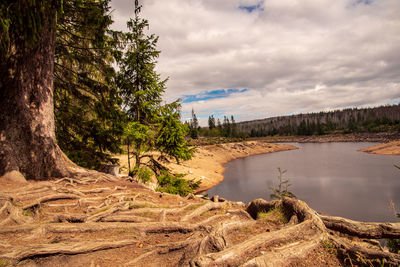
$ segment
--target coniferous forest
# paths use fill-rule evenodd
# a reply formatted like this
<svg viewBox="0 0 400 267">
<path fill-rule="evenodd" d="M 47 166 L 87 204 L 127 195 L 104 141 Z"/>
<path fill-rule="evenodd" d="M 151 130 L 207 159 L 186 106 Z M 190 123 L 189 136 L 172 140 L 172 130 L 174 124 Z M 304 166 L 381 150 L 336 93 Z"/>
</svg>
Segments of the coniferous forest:
<svg viewBox="0 0 400 267">
<path fill-rule="evenodd" d="M 371 108 L 353 108 L 324 112 L 301 114 L 286 116 L 282 116 L 250 121 L 236 122 L 232 115 L 231 118 L 224 116 L 222 123 L 212 115 L 208 117 L 208 127 L 198 128 L 198 134 L 203 136 L 224 137 L 241 137 L 239 138 L 273 136 L 277 135 L 284 136 L 303 136 L 333 134 L 364 133 L 400 132 L 400 105 L 388 105 Z M 187 123 L 193 133 L 196 127 L 193 123 L 194 119 Z"/>
</svg>

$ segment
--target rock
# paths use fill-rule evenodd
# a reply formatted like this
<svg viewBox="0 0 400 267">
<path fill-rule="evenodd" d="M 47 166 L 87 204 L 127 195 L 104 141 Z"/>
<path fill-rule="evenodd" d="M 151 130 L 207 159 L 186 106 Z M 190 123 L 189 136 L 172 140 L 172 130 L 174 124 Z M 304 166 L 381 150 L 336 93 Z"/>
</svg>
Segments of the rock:
<svg viewBox="0 0 400 267">
<path fill-rule="evenodd" d="M 12 171 L 7 173 L 0 177 L 0 181 L 2 179 L 4 179 L 9 182 L 22 184 L 27 183 L 26 179 L 25 178 L 19 171 L 14 170 Z"/>
</svg>

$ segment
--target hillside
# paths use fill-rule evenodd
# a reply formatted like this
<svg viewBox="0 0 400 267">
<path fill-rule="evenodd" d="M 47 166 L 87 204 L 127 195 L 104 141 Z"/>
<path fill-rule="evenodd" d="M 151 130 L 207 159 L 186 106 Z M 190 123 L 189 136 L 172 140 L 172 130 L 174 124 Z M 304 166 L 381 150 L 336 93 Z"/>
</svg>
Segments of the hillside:
<svg viewBox="0 0 400 267">
<path fill-rule="evenodd" d="M 336 132 L 348 133 L 365 132 L 374 133 L 379 132 L 400 131 L 400 103 L 399 105 L 385 106 L 370 108 L 357 108 L 315 113 L 293 115 L 289 116 L 282 116 L 237 123 L 238 131 L 248 133 L 251 137 L 273 135 L 277 134 L 282 135 L 311 135 L 315 134 L 319 135 Z"/>
</svg>

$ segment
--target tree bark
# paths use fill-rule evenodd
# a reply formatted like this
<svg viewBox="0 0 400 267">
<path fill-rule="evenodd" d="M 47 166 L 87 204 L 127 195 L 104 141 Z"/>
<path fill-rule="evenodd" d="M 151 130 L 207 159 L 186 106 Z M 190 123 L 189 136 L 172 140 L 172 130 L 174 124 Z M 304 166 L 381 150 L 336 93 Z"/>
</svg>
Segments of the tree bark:
<svg viewBox="0 0 400 267">
<path fill-rule="evenodd" d="M 75 166 L 63 153 L 56 143 L 55 132 L 53 95 L 53 78 L 55 43 L 55 24 L 56 10 L 49 4 L 48 17 L 43 19 L 43 28 L 33 46 L 26 46 L 23 36 L 14 36 L 12 43 L 12 49 L 15 53 L 8 60 L 7 66 L 8 70 L 0 92 L 0 177 L 16 171 L 22 174 L 25 178 L 38 180 L 53 177 L 62 177 L 68 174 L 67 166 Z"/>
</svg>

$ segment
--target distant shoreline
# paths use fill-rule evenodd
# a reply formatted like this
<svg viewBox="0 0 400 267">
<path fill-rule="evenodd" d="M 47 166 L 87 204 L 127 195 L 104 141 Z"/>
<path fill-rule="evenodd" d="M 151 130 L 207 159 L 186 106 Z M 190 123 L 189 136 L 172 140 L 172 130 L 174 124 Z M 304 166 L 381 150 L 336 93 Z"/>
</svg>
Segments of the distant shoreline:
<svg viewBox="0 0 400 267">
<path fill-rule="evenodd" d="M 349 134 L 331 134 L 323 135 L 301 136 L 281 136 L 263 137 L 251 139 L 249 140 L 262 140 L 266 142 L 275 143 L 287 142 L 308 143 L 315 143 L 338 142 L 376 142 L 385 143 L 393 141 L 400 140 L 400 133 L 353 133 Z"/>
</svg>

